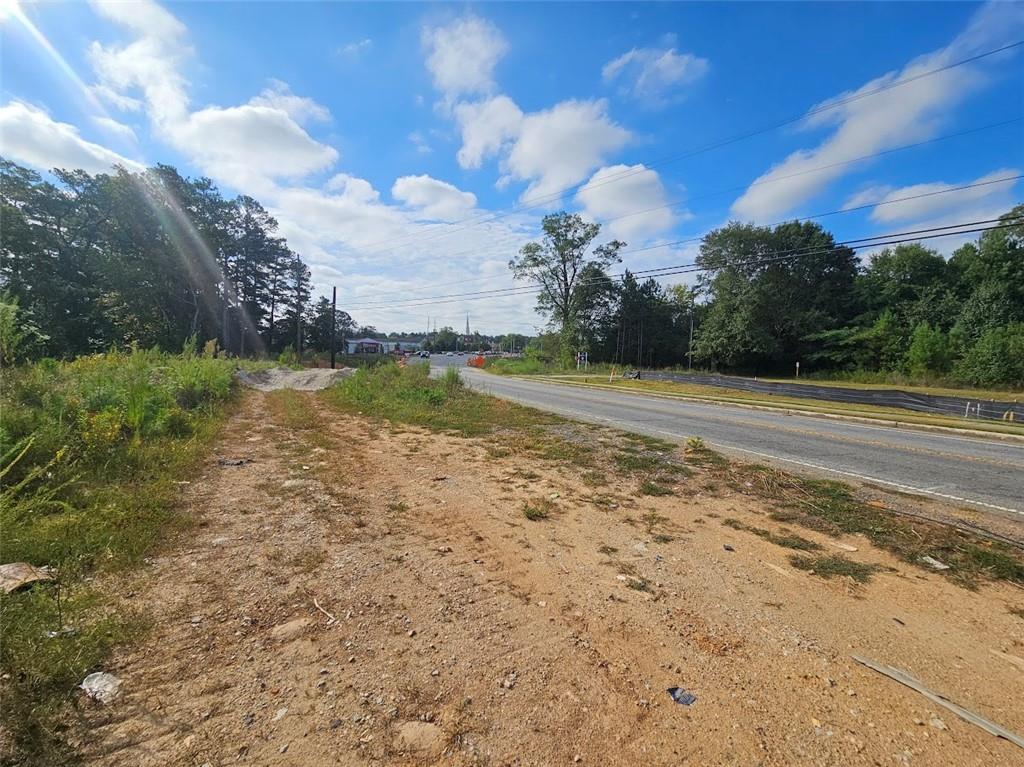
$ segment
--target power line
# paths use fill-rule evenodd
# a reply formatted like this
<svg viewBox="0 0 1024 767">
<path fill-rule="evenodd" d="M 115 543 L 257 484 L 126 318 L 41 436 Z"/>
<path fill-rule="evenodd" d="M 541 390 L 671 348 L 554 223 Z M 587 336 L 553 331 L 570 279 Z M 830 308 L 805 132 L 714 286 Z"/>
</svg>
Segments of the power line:
<svg viewBox="0 0 1024 767">
<path fill-rule="evenodd" d="M 1004 183 L 1024 178 L 1024 173 L 990 180 L 930 192 L 890 199 L 868 204 L 829 211 L 800 218 L 788 219 L 767 225 L 771 228 L 792 222 L 808 221 L 829 216 L 850 213 L 860 210 L 937 196 L 1000 183 Z M 619 255 L 624 256 L 647 251 L 702 241 L 710 232 L 706 232 L 701 235 L 679 240 L 624 251 Z M 488 281 L 492 278 L 477 278 L 479 279 L 444 283 L 439 287 L 472 282 Z M 349 308 L 372 308 L 381 302 L 372 302 L 365 304 L 353 304 Z M 506 288 L 483 292 L 491 293 L 515 290 L 520 286 L 511 286 Z M 407 300 L 422 300 L 435 297 L 422 297 L 411 296 Z M 386 293 L 381 295 L 399 295 L 399 293 Z M 471 295 L 467 293 L 458 295 Z M 437 296 L 441 298 L 450 296 Z"/>
<path fill-rule="evenodd" d="M 512 206 L 501 211 L 479 214 L 454 222 L 456 227 L 440 233 L 436 236 L 446 236 L 460 230 L 458 225 L 472 223 L 488 223 L 522 211 L 546 205 L 561 198 L 566 193 L 586 186 L 590 189 L 598 188 L 645 171 L 720 148 L 790 125 L 803 121 L 812 116 L 836 109 L 847 104 L 867 98 L 1006 51 L 1024 45 L 1024 39 L 915 75 L 890 82 L 870 90 L 852 94 L 847 97 L 826 102 L 808 111 L 773 124 L 700 146 L 682 153 L 667 156 L 643 165 L 642 169 L 631 168 L 609 176 L 594 184 L 583 182 L 562 188 L 556 191 L 525 200 L 519 206 Z M 366 247 L 370 248 L 415 236 L 409 234 L 370 243 Z"/>
<path fill-rule="evenodd" d="M 872 159 L 893 153 L 923 146 L 1021 122 L 1024 118 L 1023 116 L 1013 118 L 959 132 L 945 135 L 838 162 L 820 166 L 784 176 L 780 176 L 753 182 L 748 185 L 741 185 L 689 197 L 684 201 L 657 206 L 603 219 L 602 224 L 649 212 L 676 207 L 690 202 L 760 185 L 775 183 L 808 174 Z M 1019 175 L 976 184 L 970 184 L 929 194 L 939 194 L 951 191 L 1018 179 L 1023 177 Z M 491 280 L 491 278 L 472 278 L 455 282 L 449 282 L 431 286 L 422 286 L 421 290 L 437 287 L 445 287 L 455 284 L 467 284 Z M 638 252 L 696 240 L 690 239 L 667 244 L 661 244 L 633 250 L 632 252 Z M 477 248 L 445 254 L 449 258 L 475 253 Z M 881 202 L 849 209 L 851 211 L 888 203 Z M 378 295 L 400 295 L 405 291 L 394 291 Z M 520 237 L 510 236 L 505 239 L 510 242 L 520 240 Z M 833 215 L 842 211 L 835 211 L 826 215 Z"/>
<path fill-rule="evenodd" d="M 662 277 L 704 271 L 714 271 L 729 267 L 756 265 L 830 253 L 846 248 L 856 251 L 864 249 L 965 234 L 969 234 L 1016 226 L 1020 222 L 1001 223 L 999 218 L 901 232 L 844 240 L 817 252 L 806 252 L 810 246 L 774 252 L 771 257 L 760 256 L 755 259 L 721 266 L 705 267 L 695 263 L 682 264 L 632 272 L 634 276 Z M 415 299 L 409 303 L 395 303 L 352 306 L 348 308 L 379 309 L 387 308 L 400 309 L 461 301 L 515 297 L 541 292 L 544 287 L 533 285 L 489 291 L 476 291 L 464 294 L 452 294 L 431 299 Z M 599 284 L 604 278 L 581 282 L 580 285 Z M 626 274 L 608 275 L 607 280 L 621 280 Z M 977 228 L 964 228 L 993 223 L 996 225 Z"/>
</svg>

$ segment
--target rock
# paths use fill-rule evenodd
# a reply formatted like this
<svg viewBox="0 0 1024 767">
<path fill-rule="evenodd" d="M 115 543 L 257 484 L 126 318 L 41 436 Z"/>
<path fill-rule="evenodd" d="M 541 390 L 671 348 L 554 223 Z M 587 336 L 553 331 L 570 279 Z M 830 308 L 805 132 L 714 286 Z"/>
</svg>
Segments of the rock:
<svg viewBox="0 0 1024 767">
<path fill-rule="evenodd" d="M 934 728 L 940 730 L 947 730 L 948 728 L 946 724 L 937 716 L 933 715 L 929 721 L 929 725 Z"/>
<path fill-rule="evenodd" d="M 276 711 L 275 715 L 271 721 L 275 722 L 279 721 L 285 717 L 288 711 L 288 707 L 282 707 Z"/>
<path fill-rule="evenodd" d="M 294 638 L 299 635 L 313 622 L 311 618 L 305 617 L 301 617 L 273 627 L 270 632 L 272 637 L 279 640 L 286 640 Z"/>
<path fill-rule="evenodd" d="M 734 552 L 735 550 L 733 546 L 729 544 L 724 544 L 723 547 L 725 551 Z"/>
<path fill-rule="evenodd" d="M 294 489 L 306 487 L 312 484 L 309 480 L 301 479 L 289 479 L 282 482 L 281 487 L 283 489 Z"/>
<path fill-rule="evenodd" d="M 950 569 L 950 566 L 945 564 L 938 560 L 928 555 L 925 555 L 920 557 L 921 562 L 934 570 L 941 571 Z"/>
<path fill-rule="evenodd" d="M 251 712 L 246 714 L 242 717 L 242 721 L 245 726 L 251 726 L 255 721 L 255 715 Z"/>
<path fill-rule="evenodd" d="M 440 672 L 438 669 L 433 669 L 431 672 L 431 676 L 435 676 L 433 677 L 439 676 Z"/>
<path fill-rule="evenodd" d="M 440 756 L 447 742 L 447 738 L 443 730 L 436 724 L 418 721 L 409 721 L 399 726 L 395 742 L 396 747 L 404 751 L 414 752 L 418 755 L 436 757 Z"/>
<path fill-rule="evenodd" d="M 41 581 L 47 581 L 53 579 L 48 568 L 36 567 L 28 563 L 21 562 L 0 565 L 0 588 L 6 594 Z"/>
<path fill-rule="evenodd" d="M 122 681 L 114 675 L 104 672 L 95 672 L 87 676 L 83 681 L 80 686 L 90 698 L 104 704 L 112 702 L 119 694 Z"/>
</svg>

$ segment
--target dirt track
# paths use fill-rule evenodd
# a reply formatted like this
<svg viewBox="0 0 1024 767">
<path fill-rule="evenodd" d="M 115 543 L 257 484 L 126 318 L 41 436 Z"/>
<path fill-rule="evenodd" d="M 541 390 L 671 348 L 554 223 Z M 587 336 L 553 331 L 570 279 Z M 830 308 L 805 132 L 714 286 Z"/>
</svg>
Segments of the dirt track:
<svg viewBox="0 0 1024 767">
<path fill-rule="evenodd" d="M 838 579 L 826 581 L 788 565 L 787 550 L 719 523 L 727 515 L 752 524 L 772 525 L 751 497 L 703 491 L 699 476 L 686 480 L 676 497 L 623 497 L 617 507 L 600 509 L 573 468 L 517 455 L 497 457 L 485 441 L 450 438 L 337 415 L 306 394 L 324 430 L 293 429 L 268 414 L 266 394 L 253 392 L 217 447 L 217 455 L 253 459 L 243 466 L 211 466 L 186 489 L 184 506 L 202 522 L 120 589 L 154 616 L 155 626 L 141 646 L 113 660 L 109 669 L 125 679 L 125 696 L 107 708 L 92 707 L 81 745 L 90 763 L 103 765 L 554 764 L 1024 764 L 1024 751 L 977 729 L 917 694 L 852 662 L 852 652 L 905 669 L 952 699 L 1018 732 L 1024 731 L 1024 621 L 1007 610 L 1024 605 L 1022 590 L 1000 584 L 973 593 L 897 561 L 854 538 L 852 558 L 893 568 L 865 586 Z M 522 501 L 555 495 L 556 513 L 539 523 L 523 518 Z M 677 684 L 698 696 L 691 707 L 674 704 L 664 690 Z M 650 592 L 628 588 L 638 578 L 649 584 Z"/>
</svg>

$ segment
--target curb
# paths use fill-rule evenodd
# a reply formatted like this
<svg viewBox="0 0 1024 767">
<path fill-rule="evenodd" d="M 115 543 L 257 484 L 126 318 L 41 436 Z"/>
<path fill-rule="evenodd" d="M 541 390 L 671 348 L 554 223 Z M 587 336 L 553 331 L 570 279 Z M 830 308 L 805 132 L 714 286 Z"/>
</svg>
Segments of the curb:
<svg viewBox="0 0 1024 767">
<path fill-rule="evenodd" d="M 757 405 L 729 400 L 683 394 L 671 394 L 660 392 L 650 392 L 595 383 L 585 383 L 547 377 L 521 376 L 502 376 L 525 381 L 538 381 L 582 388 L 599 389 L 674 400 L 681 400 L 728 406 L 761 411 L 823 418 L 922 431 L 995 439 L 1008 442 L 1024 444 L 1024 435 L 1011 434 L 973 429 L 916 423 L 885 418 L 877 418 L 830 413 L 780 406 Z"/>
</svg>

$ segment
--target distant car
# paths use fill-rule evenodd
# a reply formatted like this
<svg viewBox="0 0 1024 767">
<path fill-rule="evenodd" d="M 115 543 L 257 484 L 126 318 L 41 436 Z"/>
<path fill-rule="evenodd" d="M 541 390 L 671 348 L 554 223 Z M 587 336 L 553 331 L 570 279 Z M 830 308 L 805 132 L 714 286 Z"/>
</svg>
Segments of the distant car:
<svg viewBox="0 0 1024 767">
<path fill-rule="evenodd" d="M 445 356 L 449 357 L 453 356 L 453 352 L 449 351 L 447 351 Z"/>
<path fill-rule="evenodd" d="M 464 356 L 465 353 L 463 351 L 459 351 L 457 354 L 457 356 L 461 357 Z"/>
<path fill-rule="evenodd" d="M 430 352 L 425 350 L 421 350 L 423 351 L 418 352 L 418 356 L 422 358 L 429 358 L 430 356 Z"/>
</svg>

